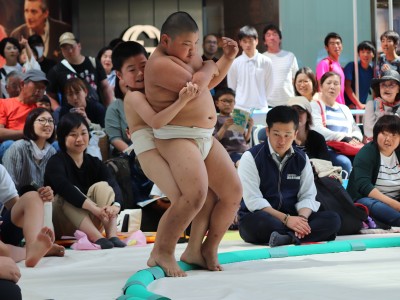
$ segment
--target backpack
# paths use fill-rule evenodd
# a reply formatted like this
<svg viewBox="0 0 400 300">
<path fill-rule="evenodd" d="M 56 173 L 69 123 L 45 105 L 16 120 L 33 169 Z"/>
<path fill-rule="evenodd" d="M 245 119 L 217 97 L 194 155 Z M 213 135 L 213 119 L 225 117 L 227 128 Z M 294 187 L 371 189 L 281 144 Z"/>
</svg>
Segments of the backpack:
<svg viewBox="0 0 400 300">
<path fill-rule="evenodd" d="M 363 221 L 367 221 L 368 215 L 365 210 L 360 209 L 355 206 L 351 197 L 343 187 L 341 183 L 337 180 L 329 177 L 315 177 L 315 183 L 317 190 L 316 200 L 320 202 L 321 206 L 320 210 L 331 211 L 338 213 L 341 219 L 341 226 L 338 235 L 344 235 L 357 234 L 362 229 Z"/>
<path fill-rule="evenodd" d="M 124 156 L 119 156 L 121 157 L 117 157 L 109 159 L 104 162 L 106 166 L 107 166 L 111 173 L 115 178 L 121 190 L 123 201 L 122 205 L 122 209 L 129 209 L 136 208 L 136 202 L 134 198 L 132 182 L 131 181 L 131 170 L 129 161 L 128 157 Z"/>
</svg>

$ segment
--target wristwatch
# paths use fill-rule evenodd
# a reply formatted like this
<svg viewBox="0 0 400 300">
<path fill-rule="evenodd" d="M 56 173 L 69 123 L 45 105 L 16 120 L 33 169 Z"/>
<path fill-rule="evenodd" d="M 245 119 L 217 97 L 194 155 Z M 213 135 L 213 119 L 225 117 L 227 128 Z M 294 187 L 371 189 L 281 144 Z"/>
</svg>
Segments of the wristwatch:
<svg viewBox="0 0 400 300">
<path fill-rule="evenodd" d="M 110 205 L 115 206 L 116 206 L 121 208 L 121 204 L 118 202 L 114 202 Z"/>
</svg>

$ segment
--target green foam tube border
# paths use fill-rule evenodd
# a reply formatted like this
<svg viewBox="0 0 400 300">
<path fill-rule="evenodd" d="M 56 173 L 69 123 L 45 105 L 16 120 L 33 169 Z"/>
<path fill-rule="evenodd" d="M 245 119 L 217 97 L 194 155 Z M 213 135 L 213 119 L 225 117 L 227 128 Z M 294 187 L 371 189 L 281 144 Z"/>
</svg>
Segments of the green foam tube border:
<svg viewBox="0 0 400 300">
<path fill-rule="evenodd" d="M 256 260 L 274 258 L 293 256 L 298 256 L 355 251 L 362 251 L 368 248 L 379 248 L 400 247 L 400 237 L 393 237 L 389 238 L 363 239 L 336 241 L 322 243 L 308 244 L 297 246 L 292 245 L 288 246 L 272 248 L 265 248 L 249 250 L 244 250 L 221 253 L 218 257 L 220 264 L 225 264 Z M 128 279 L 123 289 L 123 295 L 116 300 L 153 300 L 170 299 L 164 296 L 155 294 L 147 290 L 147 286 L 155 280 L 166 276 L 160 267 L 155 267 L 138 271 Z M 200 268 L 198 266 L 192 265 L 179 261 L 178 265 L 185 271 L 195 270 Z"/>
</svg>

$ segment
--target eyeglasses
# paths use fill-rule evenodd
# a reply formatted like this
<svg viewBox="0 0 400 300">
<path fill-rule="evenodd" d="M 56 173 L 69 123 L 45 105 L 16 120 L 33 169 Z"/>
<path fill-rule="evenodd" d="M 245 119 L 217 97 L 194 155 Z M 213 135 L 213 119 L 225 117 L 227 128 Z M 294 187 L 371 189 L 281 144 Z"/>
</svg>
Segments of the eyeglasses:
<svg viewBox="0 0 400 300">
<path fill-rule="evenodd" d="M 228 99 L 221 99 L 218 101 L 220 101 L 226 104 L 231 104 L 235 101 L 234 100 Z"/>
<path fill-rule="evenodd" d="M 387 88 L 391 89 L 396 87 L 398 84 L 394 83 L 385 84 L 383 81 L 381 84 L 380 82 L 380 87 L 383 88 Z"/>
<path fill-rule="evenodd" d="M 308 84 L 312 81 L 308 80 L 299 80 L 295 83 L 299 85 L 304 84 Z"/>
<path fill-rule="evenodd" d="M 48 119 L 43 118 L 39 119 L 36 119 L 35 122 L 37 122 L 43 126 L 48 125 L 46 124 L 53 125 L 54 125 L 54 120 L 52 119 Z"/>
<path fill-rule="evenodd" d="M 205 41 L 206 44 L 215 44 L 216 46 L 217 42 L 218 41 Z"/>
</svg>

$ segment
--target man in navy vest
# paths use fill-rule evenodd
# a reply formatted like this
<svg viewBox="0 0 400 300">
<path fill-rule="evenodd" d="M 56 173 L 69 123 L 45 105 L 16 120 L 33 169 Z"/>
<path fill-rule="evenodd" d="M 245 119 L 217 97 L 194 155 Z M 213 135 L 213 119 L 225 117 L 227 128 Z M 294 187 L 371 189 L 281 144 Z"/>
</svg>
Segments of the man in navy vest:
<svg viewBox="0 0 400 300">
<path fill-rule="evenodd" d="M 265 142 L 255 146 L 244 153 L 240 161 L 238 171 L 243 187 L 243 199 L 239 213 L 239 232 L 244 241 L 257 244 L 269 243 L 271 247 L 295 243 L 324 241 L 329 240 L 334 240 L 341 224 L 339 215 L 335 212 L 327 211 L 317 212 L 321 204 L 315 200 L 317 193 L 312 169 L 309 159 L 305 153 L 292 144 L 297 134 L 299 120 L 298 113 L 291 106 L 277 106 L 269 111 L 267 115 L 267 134 L 268 138 Z"/>
</svg>

